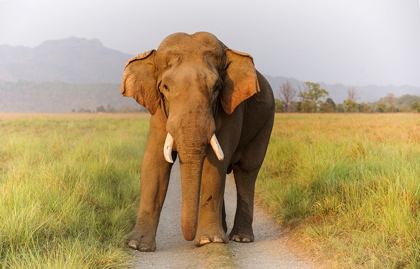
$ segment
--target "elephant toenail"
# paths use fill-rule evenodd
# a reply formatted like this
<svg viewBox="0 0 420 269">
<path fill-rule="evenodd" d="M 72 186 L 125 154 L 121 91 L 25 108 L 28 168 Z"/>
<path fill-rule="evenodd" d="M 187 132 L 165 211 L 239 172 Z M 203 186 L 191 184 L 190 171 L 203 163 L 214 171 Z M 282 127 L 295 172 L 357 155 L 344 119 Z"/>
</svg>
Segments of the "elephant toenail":
<svg viewBox="0 0 420 269">
<path fill-rule="evenodd" d="M 218 243 L 223 243 L 224 242 L 222 238 L 218 236 L 215 236 L 213 240 L 213 242 Z"/>
<path fill-rule="evenodd" d="M 204 237 L 206 238 L 201 238 L 200 242 L 200 246 L 201 245 L 207 244 L 211 242 L 209 239 L 210 238 Z"/>
<path fill-rule="evenodd" d="M 134 240 L 130 240 L 128 243 L 128 246 L 133 249 L 137 249 L 138 245 L 138 242 Z"/>
<path fill-rule="evenodd" d="M 251 242 L 250 238 L 244 238 L 243 237 L 242 242 L 247 243 Z"/>
</svg>

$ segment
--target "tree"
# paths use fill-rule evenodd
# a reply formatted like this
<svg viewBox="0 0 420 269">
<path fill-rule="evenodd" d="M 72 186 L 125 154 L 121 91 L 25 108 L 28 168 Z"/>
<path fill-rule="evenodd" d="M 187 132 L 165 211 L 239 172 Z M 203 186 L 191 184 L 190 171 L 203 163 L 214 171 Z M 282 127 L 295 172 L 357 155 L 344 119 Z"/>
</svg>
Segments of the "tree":
<svg viewBox="0 0 420 269">
<path fill-rule="evenodd" d="M 401 108 L 399 109 L 402 110 L 402 106 L 405 104 L 407 108 L 411 108 L 410 107 L 413 102 L 420 102 L 420 96 L 406 94 L 400 97 L 396 100 L 396 106 Z"/>
<path fill-rule="evenodd" d="M 341 113 L 345 112 L 344 111 L 344 107 L 343 104 L 340 104 L 336 105 L 336 112 Z"/>
<path fill-rule="evenodd" d="M 396 99 L 394 94 L 392 93 L 388 93 L 385 98 L 388 106 L 387 107 L 387 111 L 390 112 L 397 112 L 397 110 L 395 106 Z"/>
<path fill-rule="evenodd" d="M 313 113 L 317 112 L 317 106 L 316 102 L 311 102 L 311 101 L 307 99 L 303 99 L 301 102 L 301 112 L 306 113 Z"/>
<path fill-rule="evenodd" d="M 332 98 L 327 98 L 326 103 L 328 103 L 333 109 L 334 112 L 336 109 L 336 105 L 334 101 L 333 102 Z"/>
<path fill-rule="evenodd" d="M 333 108 L 332 107 L 329 103 L 325 102 L 322 102 L 320 105 L 319 111 L 322 113 L 330 113 L 334 112 Z"/>
<path fill-rule="evenodd" d="M 295 101 L 291 101 L 291 103 L 289 105 L 289 111 L 290 113 L 298 111 L 297 110 L 297 102 Z"/>
<path fill-rule="evenodd" d="M 359 112 L 358 105 L 355 100 L 356 100 L 357 96 L 357 92 L 355 88 L 356 87 L 352 87 L 347 90 L 348 98 L 343 102 L 344 104 L 344 112 L 348 113 L 352 113 Z"/>
<path fill-rule="evenodd" d="M 78 109 L 77 113 L 92 113 L 92 111 L 88 109 L 85 109 L 81 108 L 79 109 Z"/>
<path fill-rule="evenodd" d="M 377 104 L 375 108 L 375 112 L 383 113 L 386 112 L 386 105 L 384 103 L 381 103 Z"/>
<path fill-rule="evenodd" d="M 354 88 L 356 87 L 352 87 L 348 89 L 347 94 L 348 92 L 348 98 L 346 99 L 349 99 L 353 101 L 356 101 L 357 97 L 358 98 L 356 89 Z"/>
<path fill-rule="evenodd" d="M 113 107 L 108 103 L 107 105 L 106 112 L 109 113 L 116 113 L 116 109 Z"/>
<path fill-rule="evenodd" d="M 103 105 L 100 105 L 100 106 L 96 108 L 96 112 L 98 113 L 102 113 L 106 112 L 105 107 L 104 109 Z"/>
<path fill-rule="evenodd" d="M 364 113 L 370 113 L 372 109 L 371 105 L 370 105 L 366 103 L 363 102 L 359 104 L 359 112 Z"/>
<path fill-rule="evenodd" d="M 394 94 L 392 93 L 388 93 L 385 98 L 387 103 L 388 107 L 390 107 L 394 105 L 395 107 L 395 103 L 396 99 Z"/>
<path fill-rule="evenodd" d="M 327 98 L 326 102 L 322 102 L 320 108 L 320 112 L 325 113 L 330 113 L 335 112 L 336 108 L 336 106 L 334 102 L 331 98 Z"/>
<path fill-rule="evenodd" d="M 401 112 L 409 112 L 410 110 L 410 108 L 405 104 L 403 104 L 400 109 Z"/>
<path fill-rule="evenodd" d="M 303 112 L 302 109 L 302 103 L 303 102 L 300 101 L 296 102 L 296 111 L 299 112 Z"/>
<path fill-rule="evenodd" d="M 358 104 L 352 99 L 348 98 L 350 99 L 345 100 L 344 103 L 344 111 L 347 113 L 352 113 L 359 112 L 358 108 Z"/>
<path fill-rule="evenodd" d="M 325 98 L 330 93 L 324 89 L 320 88 L 320 87 L 319 83 L 305 82 L 303 85 L 303 91 L 299 86 L 299 92 L 298 97 L 301 98 L 301 112 L 307 113 L 311 113 L 318 112 L 318 108 L 322 102 L 320 99 Z"/>
<path fill-rule="evenodd" d="M 420 103 L 418 102 L 413 102 L 411 105 L 411 110 L 414 112 L 420 112 Z"/>
<path fill-rule="evenodd" d="M 281 101 L 277 99 L 275 99 L 275 111 L 276 113 L 280 113 L 283 112 L 283 106 L 282 101 Z"/>
<path fill-rule="evenodd" d="M 387 107 L 387 112 L 392 112 L 390 113 L 398 112 L 398 110 L 395 106 L 394 104 L 391 105 Z"/>
<path fill-rule="evenodd" d="M 290 111 L 290 105 L 293 100 L 296 96 L 296 90 L 294 89 L 289 81 L 286 81 L 286 82 L 279 86 L 279 93 L 280 99 L 282 103 L 284 106 L 284 111 L 285 113 L 289 113 Z"/>
</svg>

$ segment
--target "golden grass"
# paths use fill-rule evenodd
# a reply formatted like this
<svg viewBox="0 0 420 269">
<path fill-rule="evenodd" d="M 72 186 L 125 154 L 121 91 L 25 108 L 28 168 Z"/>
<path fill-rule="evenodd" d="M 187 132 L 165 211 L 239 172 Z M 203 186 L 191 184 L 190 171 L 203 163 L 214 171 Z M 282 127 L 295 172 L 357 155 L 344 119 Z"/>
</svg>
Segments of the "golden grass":
<svg viewBox="0 0 420 269">
<path fill-rule="evenodd" d="M 327 258 L 339 260 L 339 266 L 370 268 L 420 268 L 420 117 L 416 114 L 321 114 L 277 115 L 272 137 L 266 159 L 257 182 L 257 191 L 259 197 L 281 223 L 300 223 L 298 230 L 304 239 L 314 242 L 319 253 L 323 253 Z"/>
<path fill-rule="evenodd" d="M 0 114 L 0 268 L 118 268 L 127 266 L 128 256 L 124 249 L 125 237 L 133 226 L 138 204 L 139 186 L 138 182 L 140 165 L 148 131 L 148 116 L 141 115 L 49 114 Z"/>
<path fill-rule="evenodd" d="M 311 242 L 323 256 L 337 261 L 330 265 L 349 268 L 420 268 L 420 117 L 416 114 L 306 114 L 277 115 L 267 156 L 257 184 L 258 196 L 281 223 L 298 224 L 296 230 L 303 240 Z M 127 266 L 128 255 L 125 251 L 124 239 L 134 224 L 138 202 L 138 180 L 142 156 L 149 126 L 149 115 L 127 114 L 0 114 L 0 268 L 115 268 Z"/>
</svg>

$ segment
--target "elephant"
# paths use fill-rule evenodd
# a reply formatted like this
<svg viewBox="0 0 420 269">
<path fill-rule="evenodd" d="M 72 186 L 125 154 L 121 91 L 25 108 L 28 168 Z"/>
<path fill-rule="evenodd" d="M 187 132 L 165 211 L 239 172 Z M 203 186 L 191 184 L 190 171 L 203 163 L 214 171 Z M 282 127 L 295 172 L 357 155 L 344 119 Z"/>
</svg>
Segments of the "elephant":
<svg viewBox="0 0 420 269">
<path fill-rule="evenodd" d="M 144 252 L 156 251 L 156 232 L 169 181 L 170 172 L 175 159 L 179 157 L 182 191 L 182 203 L 181 226 L 184 240 L 193 241 L 197 247 L 209 243 L 226 243 L 230 240 L 238 242 L 254 242 L 254 235 L 252 226 L 253 218 L 255 182 L 266 153 L 274 121 L 274 99 L 272 90 L 266 79 L 255 69 L 253 58 L 248 54 L 228 48 L 211 33 L 198 32 L 193 34 L 179 33 L 171 34 L 162 41 L 157 50 L 151 50 L 138 55 L 128 60 L 125 66 L 121 87 L 121 94 L 126 97 L 132 97 L 150 112 L 150 130 L 142 161 L 140 177 L 140 201 L 136 223 L 127 240 L 129 247 Z M 226 175 L 233 171 L 237 192 L 237 206 L 233 227 L 228 237 L 227 231 L 224 195 Z"/>
</svg>

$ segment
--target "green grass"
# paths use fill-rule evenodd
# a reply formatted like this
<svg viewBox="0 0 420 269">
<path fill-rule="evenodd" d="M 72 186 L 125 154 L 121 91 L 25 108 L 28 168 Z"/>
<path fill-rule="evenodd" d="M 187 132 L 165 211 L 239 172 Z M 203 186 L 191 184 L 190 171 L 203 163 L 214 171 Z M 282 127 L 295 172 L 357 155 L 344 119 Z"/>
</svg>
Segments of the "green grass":
<svg viewBox="0 0 420 269">
<path fill-rule="evenodd" d="M 420 118 L 417 114 L 355 115 L 283 115 L 276 115 L 276 122 L 266 159 L 257 182 L 257 192 L 259 197 L 279 221 L 290 224 L 298 224 L 295 230 L 304 240 L 310 241 L 324 256 L 338 262 L 338 266 L 348 268 L 420 268 Z M 119 268 L 128 266 L 129 256 L 125 249 L 125 238 L 134 224 L 138 202 L 139 187 L 138 178 L 149 125 L 149 117 L 144 115 L 0 115 L 0 268 Z"/>
<path fill-rule="evenodd" d="M 117 268 L 127 266 L 128 255 L 124 248 L 125 238 L 134 224 L 138 204 L 139 184 L 139 171 L 149 126 L 148 116 L 139 115 L 0 115 L 0 268 Z"/>
<path fill-rule="evenodd" d="M 339 267 L 352 268 L 420 268 L 420 118 L 417 114 L 357 115 L 304 115 L 300 114 L 277 116 L 266 159 L 257 182 L 257 194 L 264 204 L 282 224 L 298 224 L 298 232 L 304 239 L 312 242 L 327 259 L 338 260 Z"/>
</svg>

